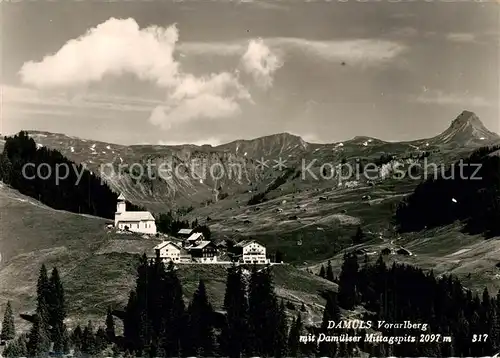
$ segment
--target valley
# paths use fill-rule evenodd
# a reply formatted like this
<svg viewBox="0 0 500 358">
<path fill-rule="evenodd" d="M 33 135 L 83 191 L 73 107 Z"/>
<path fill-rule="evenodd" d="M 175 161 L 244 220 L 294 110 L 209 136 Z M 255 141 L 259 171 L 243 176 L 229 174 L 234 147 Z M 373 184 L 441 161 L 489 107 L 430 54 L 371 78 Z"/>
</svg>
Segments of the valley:
<svg viewBox="0 0 500 358">
<path fill-rule="evenodd" d="M 447 165 L 470 154 L 479 147 L 500 143 L 500 137 L 484 128 L 473 112 L 463 112 L 446 131 L 436 137 L 408 142 L 388 142 L 366 137 L 359 137 L 340 143 L 325 144 L 307 143 L 300 138 L 286 133 L 249 140 L 241 140 L 219 146 L 123 146 L 70 137 L 60 134 L 29 131 L 37 146 L 58 150 L 66 157 L 102 176 L 113 191 L 122 192 L 130 202 L 158 214 L 172 210 L 182 212 L 180 219 L 208 225 L 214 239 L 229 238 L 236 241 L 252 238 L 264 243 L 270 253 L 281 252 L 287 264 L 273 269 L 277 295 L 297 305 L 305 303 L 307 311 L 305 318 L 311 324 L 320 322 L 325 301 L 320 292 L 336 288 L 336 284 L 318 277 L 320 267 L 330 260 L 337 276 L 345 251 L 361 250 L 374 262 L 385 247 L 395 250 L 403 247 L 411 252 L 411 256 L 392 254 L 386 256 L 386 261 L 406 263 L 443 274 L 454 273 L 469 288 L 480 290 L 486 286 L 493 292 L 500 290 L 500 270 L 494 266 L 500 259 L 500 240 L 496 237 L 486 240 L 480 235 L 463 234 L 459 223 L 413 233 L 397 233 L 393 219 L 395 209 L 404 197 L 413 192 L 421 180 L 394 177 L 394 168 L 402 168 L 407 175 L 410 165 L 423 165 L 425 161 Z M 136 234 L 120 234 L 106 227 L 110 220 L 53 209 L 3 184 L 0 189 L 0 254 L 0 301 L 12 300 L 15 312 L 31 312 L 35 305 L 32 296 L 40 264 L 59 267 L 70 301 L 70 322 L 102 321 L 108 306 L 123 307 L 133 286 L 139 255 L 149 251 L 166 237 L 144 238 Z M 240 163 L 244 169 L 242 176 L 215 178 L 190 176 L 165 180 L 157 176 L 135 179 L 131 170 L 117 171 L 121 163 L 145 165 L 148 161 L 173 163 L 173 167 L 188 167 L 199 159 L 209 167 L 216 164 L 228 174 L 232 163 Z M 187 298 L 193 293 L 200 277 L 206 281 L 208 293 L 216 308 L 220 310 L 224 293 L 225 268 L 213 266 L 191 265 L 179 269 Z M 342 163 L 365 166 L 375 162 L 374 177 L 358 176 L 342 178 Z M 290 176 L 272 165 L 280 158 L 285 158 Z M 360 227 L 365 237 L 361 244 L 353 244 L 353 236 Z M 305 173 L 303 160 L 316 162 L 310 168 L 310 173 Z M 325 169 L 336 171 L 317 180 Z M 262 167 L 261 158 L 269 159 L 269 165 Z M 112 172 L 100 171 L 104 164 Z M 27 324 L 18 318 L 20 328 Z"/>
</svg>

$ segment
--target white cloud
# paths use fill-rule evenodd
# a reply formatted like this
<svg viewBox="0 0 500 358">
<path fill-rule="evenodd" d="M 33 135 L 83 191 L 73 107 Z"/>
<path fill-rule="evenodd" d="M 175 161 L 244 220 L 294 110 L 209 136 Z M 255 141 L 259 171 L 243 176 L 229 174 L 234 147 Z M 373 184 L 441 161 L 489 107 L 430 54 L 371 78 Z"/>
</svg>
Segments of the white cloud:
<svg viewBox="0 0 500 358">
<path fill-rule="evenodd" d="M 178 74 L 178 64 L 173 57 L 174 46 L 178 39 L 178 32 L 175 25 L 165 28 L 153 26 L 141 30 L 134 19 L 121 19 L 111 18 L 105 22 L 89 30 L 83 36 L 69 41 L 54 54 L 46 56 L 39 62 L 26 62 L 19 71 L 23 82 L 40 88 L 44 88 L 81 85 L 102 80 L 105 75 L 113 75 L 118 76 L 124 73 L 133 73 L 143 80 L 151 80 L 162 86 L 169 86 L 175 81 Z"/>
<path fill-rule="evenodd" d="M 262 39 L 250 41 L 247 50 L 241 59 L 241 63 L 244 70 L 252 75 L 257 84 L 264 88 L 272 87 L 273 76 L 274 72 L 281 67 L 283 63 L 276 54 L 271 51 L 269 47 L 265 45 Z"/>
<path fill-rule="evenodd" d="M 406 46 L 395 41 L 375 39 L 360 39 L 316 41 L 299 38 L 265 38 L 265 45 L 274 53 L 280 53 L 280 58 L 283 62 L 284 57 L 297 53 L 316 58 L 323 61 L 331 62 L 346 61 L 353 65 L 375 66 L 379 64 L 392 60 L 407 50 Z M 240 56 L 244 55 L 247 48 L 243 41 L 226 43 L 222 42 L 200 43 L 195 42 L 179 43 L 177 48 L 185 54 L 196 55 L 231 56 Z M 404 31 L 409 32 L 409 28 Z"/>
<path fill-rule="evenodd" d="M 446 93 L 440 90 L 430 90 L 425 92 L 421 95 L 415 98 L 416 102 L 431 104 L 454 105 L 466 106 L 483 107 L 490 107 L 496 104 L 482 97 L 470 95 L 467 93 Z"/>
<path fill-rule="evenodd" d="M 141 80 L 151 81 L 167 92 L 165 103 L 157 104 L 149 119 L 151 123 L 168 129 L 173 125 L 199 118 L 213 118 L 230 117 L 239 113 L 241 101 L 251 101 L 251 96 L 244 86 L 240 83 L 237 70 L 199 77 L 182 71 L 180 63 L 174 58 L 178 36 L 178 31 L 175 25 L 165 28 L 152 26 L 141 30 L 134 19 L 119 19 L 111 18 L 78 38 L 69 41 L 56 53 L 45 57 L 39 62 L 27 62 L 21 67 L 20 74 L 24 83 L 41 89 L 68 88 L 72 89 L 101 81 L 106 76 L 119 76 L 127 73 L 135 75 Z M 276 70 L 275 55 L 264 45 L 258 42 L 250 42 L 245 60 L 248 69 L 265 81 L 266 87 L 272 83 L 272 73 Z M 228 53 L 234 52 L 234 48 L 229 48 Z"/>
<path fill-rule="evenodd" d="M 2 99 L 5 106 L 13 105 L 17 107 L 21 105 L 30 105 L 36 107 L 47 107 L 47 106 L 73 110 L 78 109 L 96 109 L 114 111 L 140 111 L 147 112 L 162 102 L 158 101 L 134 97 L 118 96 L 92 93 L 80 92 L 73 94 L 63 91 L 55 91 L 57 90 L 45 91 L 22 87 L 6 86 L 2 85 Z"/>
<path fill-rule="evenodd" d="M 337 61 L 342 60 L 351 64 L 357 64 L 371 66 L 386 62 L 398 56 L 406 50 L 405 46 L 397 42 L 385 40 L 361 39 L 351 40 L 313 41 L 301 39 L 279 39 L 275 41 L 277 45 L 286 49 L 299 51 L 310 56 L 314 56 L 326 61 Z"/>
<path fill-rule="evenodd" d="M 470 33 L 450 33 L 446 35 L 446 37 L 449 41 L 463 43 L 472 43 L 476 41 L 476 37 L 474 34 Z"/>
</svg>

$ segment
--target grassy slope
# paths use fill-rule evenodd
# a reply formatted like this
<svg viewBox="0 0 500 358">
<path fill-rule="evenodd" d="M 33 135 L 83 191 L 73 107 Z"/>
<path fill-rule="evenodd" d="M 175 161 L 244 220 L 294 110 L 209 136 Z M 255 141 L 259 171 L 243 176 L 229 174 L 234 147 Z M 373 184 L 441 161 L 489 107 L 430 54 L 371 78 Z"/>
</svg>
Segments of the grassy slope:
<svg viewBox="0 0 500 358">
<path fill-rule="evenodd" d="M 130 290 L 134 287 L 136 267 L 140 255 L 144 252 L 150 253 L 159 240 L 155 239 L 145 239 L 132 235 L 119 234 L 105 228 L 106 221 L 98 218 L 52 210 L 2 185 L 0 189 L 1 200 L 0 209 L 1 226 L 0 239 L 2 258 L 0 265 L 0 312 L 8 300 L 12 300 L 15 313 L 31 312 L 35 305 L 34 295 L 36 290 L 36 282 L 41 264 L 45 263 L 49 269 L 55 265 L 59 268 L 64 286 L 68 296 L 70 326 L 77 322 L 84 323 L 89 319 L 102 322 L 107 306 L 123 307 L 127 300 Z M 310 314 L 305 318 L 317 321 L 321 315 L 323 300 L 318 293 L 325 289 L 336 289 L 335 285 L 308 273 L 287 265 L 280 267 L 273 267 L 278 295 L 299 305 L 304 301 Z M 223 299 L 226 273 L 224 267 L 203 265 L 182 266 L 179 271 L 187 299 L 192 295 L 200 278 L 207 282 L 207 289 L 215 307 L 220 309 Z M 17 317 L 17 324 L 20 329 L 26 329 L 29 325 Z"/>
<path fill-rule="evenodd" d="M 438 275 L 451 273 L 459 277 L 464 285 L 469 288 L 480 291 L 487 287 L 489 291 L 496 294 L 500 288 L 500 270 L 494 266 L 500 261 L 500 238 L 494 238 L 486 240 L 480 235 L 469 235 L 461 233 L 461 225 L 456 224 L 441 228 L 417 233 L 405 234 L 395 239 L 383 237 L 355 248 L 366 248 L 371 261 L 376 260 L 382 249 L 387 248 L 397 249 L 403 247 L 411 252 L 413 256 L 405 256 L 393 254 L 386 257 L 386 261 L 389 265 L 393 262 L 411 264 L 428 270 L 432 269 Z M 343 252 L 331 258 L 333 266 L 337 274 L 341 264 Z M 318 272 L 322 264 L 326 264 L 327 260 L 307 267 L 314 272 Z"/>
</svg>

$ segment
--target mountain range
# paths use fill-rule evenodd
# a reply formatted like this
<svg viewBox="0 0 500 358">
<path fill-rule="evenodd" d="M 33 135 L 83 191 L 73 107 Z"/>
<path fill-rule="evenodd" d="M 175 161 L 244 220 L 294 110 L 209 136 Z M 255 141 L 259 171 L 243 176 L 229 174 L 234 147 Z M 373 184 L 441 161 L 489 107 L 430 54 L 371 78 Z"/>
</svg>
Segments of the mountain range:
<svg viewBox="0 0 500 358">
<path fill-rule="evenodd" d="M 406 166 L 425 160 L 447 164 L 464 157 L 481 147 L 500 143 L 500 136 L 486 129 L 474 112 L 463 111 L 444 132 L 433 137 L 407 142 L 391 142 L 360 136 L 341 142 L 325 144 L 309 143 L 298 136 L 282 133 L 249 140 L 238 140 L 215 147 L 209 146 L 120 145 L 72 137 L 56 133 L 28 131 L 38 146 L 56 149 L 70 159 L 101 175 L 115 193 L 123 192 L 128 201 L 147 208 L 156 214 L 182 208 L 182 219 L 208 225 L 214 239 L 229 238 L 237 241 L 252 238 L 264 243 L 271 255 L 279 250 L 291 265 L 276 272 L 279 296 L 298 304 L 306 303 L 307 312 L 303 318 L 311 322 L 318 322 L 324 303 L 317 290 L 336 286 L 309 272 L 317 273 L 321 264 L 330 259 L 338 274 L 344 249 L 362 250 L 370 256 L 387 247 L 395 249 L 403 246 L 412 252 L 411 256 L 393 255 L 389 260 L 417 265 L 440 273 L 455 273 L 471 288 L 489 286 L 492 292 L 498 292 L 500 272 L 495 268 L 500 252 L 500 241 L 462 233 L 458 224 L 415 233 L 396 233 L 392 219 L 395 208 L 421 181 L 408 178 L 398 179 L 388 175 L 397 163 Z M 13 300 L 15 311 L 30 311 L 35 306 L 31 297 L 36 285 L 36 276 L 41 263 L 58 266 L 70 300 L 70 318 L 72 323 L 102 318 L 108 305 L 123 307 L 131 287 L 139 253 L 150 251 L 162 238 L 145 239 L 135 235 L 120 235 L 106 228 L 107 221 L 101 218 L 55 210 L 2 184 L 0 206 L 0 301 Z M 224 270 L 216 268 L 188 268 L 182 270 L 186 293 L 192 293 L 199 278 L 205 279 L 209 293 L 219 307 L 223 297 Z M 160 176 L 135 176 L 134 171 L 154 162 L 153 175 L 161 163 L 170 163 L 175 170 L 200 164 L 224 169 L 225 175 L 218 179 L 211 175 L 180 175 L 165 179 Z M 339 177 L 345 173 L 338 168 L 343 163 L 366 166 L 375 163 L 375 179 Z M 352 246 L 352 238 L 358 228 L 363 228 L 367 243 Z M 241 164 L 244 171 L 241 176 L 233 175 L 235 164 Z M 318 180 L 325 168 L 338 170 Z M 285 161 L 286 168 L 275 167 L 280 158 Z M 304 172 L 304 163 L 314 163 Z"/>
<path fill-rule="evenodd" d="M 335 166 L 342 162 L 360 160 L 370 163 L 386 153 L 400 159 L 409 158 L 424 151 L 431 153 L 433 160 L 442 161 L 457 157 L 473 148 L 490 145 L 500 140 L 500 136 L 488 130 L 474 113 L 464 110 L 444 132 L 433 137 L 406 142 L 389 142 L 374 138 L 358 136 L 342 142 L 322 144 L 305 142 L 301 137 L 287 133 L 276 134 L 248 140 L 239 140 L 213 147 L 209 145 L 198 146 L 189 144 L 172 146 L 164 145 L 133 145 L 127 146 L 82 139 L 50 132 L 29 131 L 30 136 L 41 146 L 56 149 L 70 159 L 101 175 L 115 192 L 123 192 L 127 200 L 159 212 L 168 208 L 193 205 L 218 200 L 218 194 L 233 195 L 260 190 L 281 175 L 281 171 L 273 168 L 279 159 L 284 162 L 286 168 L 300 170 L 303 161 L 315 172 L 324 164 Z M 179 169 L 182 173 L 188 168 L 189 175 L 161 175 L 161 168 Z M 150 175 L 139 175 L 146 172 L 147 163 L 151 163 Z M 235 167 L 244 169 L 242 174 L 235 172 Z M 303 185 L 300 180 L 295 180 L 297 187 Z M 210 175 L 210 168 L 220 172 Z M 258 166 L 263 159 L 266 165 Z"/>
</svg>

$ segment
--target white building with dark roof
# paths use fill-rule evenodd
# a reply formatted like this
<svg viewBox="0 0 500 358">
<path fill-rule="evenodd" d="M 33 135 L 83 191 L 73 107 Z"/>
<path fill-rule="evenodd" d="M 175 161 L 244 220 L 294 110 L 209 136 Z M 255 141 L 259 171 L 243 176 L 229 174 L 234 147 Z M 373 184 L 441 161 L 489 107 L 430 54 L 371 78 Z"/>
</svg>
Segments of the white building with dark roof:
<svg viewBox="0 0 500 358">
<path fill-rule="evenodd" d="M 234 251 L 239 257 L 239 262 L 246 264 L 266 264 L 270 263 L 270 259 L 267 258 L 266 253 L 266 247 L 254 240 L 248 241 L 242 241 L 234 245 Z"/>
<path fill-rule="evenodd" d="M 154 216 L 149 212 L 147 211 L 126 211 L 126 207 L 125 198 L 121 193 L 117 200 L 117 210 L 115 214 L 115 227 L 121 230 L 125 230 L 139 233 L 150 234 L 156 234 L 157 232 Z"/>
<path fill-rule="evenodd" d="M 186 263 L 191 262 L 191 255 L 183 248 L 180 245 L 170 241 L 165 241 L 158 245 L 154 248 L 156 256 L 162 259 L 166 263 L 171 261 L 175 263 Z"/>
<path fill-rule="evenodd" d="M 188 249 L 193 259 L 193 261 L 201 263 L 217 263 L 218 249 L 212 241 L 197 241 L 196 246 L 189 247 Z"/>
</svg>

